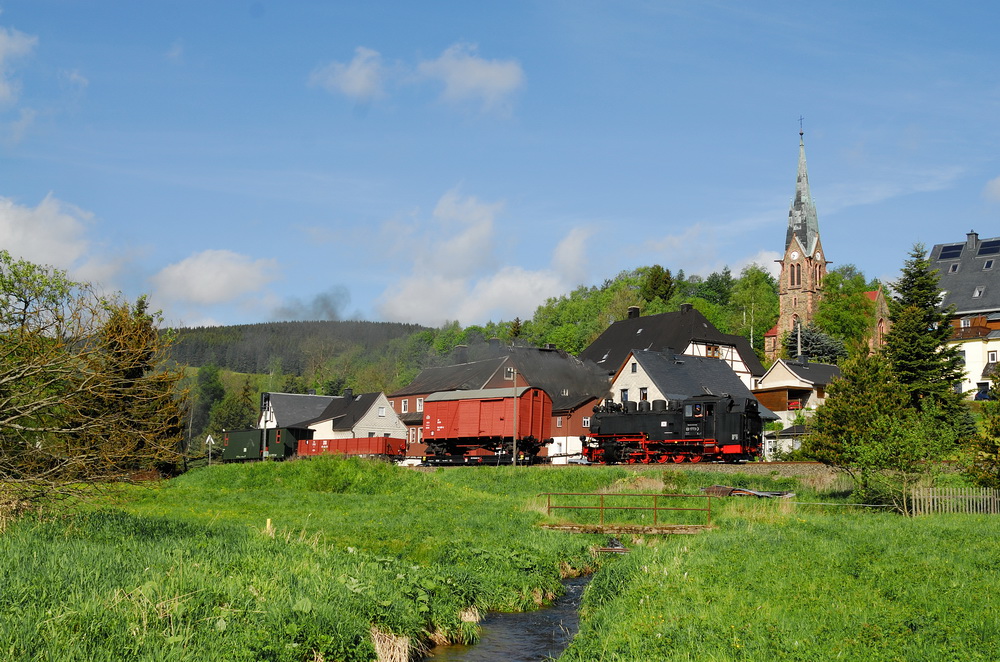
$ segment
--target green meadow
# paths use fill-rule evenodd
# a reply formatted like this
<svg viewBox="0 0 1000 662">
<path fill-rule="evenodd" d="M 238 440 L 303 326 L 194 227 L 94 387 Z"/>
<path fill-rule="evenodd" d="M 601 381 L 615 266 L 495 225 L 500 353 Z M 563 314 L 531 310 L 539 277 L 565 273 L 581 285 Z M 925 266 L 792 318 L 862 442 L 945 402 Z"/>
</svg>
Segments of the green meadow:
<svg viewBox="0 0 1000 662">
<path fill-rule="evenodd" d="M 656 469 L 638 473 L 615 467 L 527 468 L 464 468 L 424 472 L 353 459 L 320 458 L 290 462 L 211 466 L 153 486 L 121 486 L 74 512 L 8 521 L 0 539 L 0 658 L 15 660 L 414 660 L 432 644 L 476 641 L 478 619 L 487 612 L 535 609 L 557 597 L 564 577 L 595 572 L 584 599 L 580 631 L 563 660 L 940 660 L 1000 659 L 996 597 L 1000 564 L 999 525 L 986 516 L 947 516 L 910 519 L 852 508 L 827 488 L 781 478 Z M 562 511 L 547 519 L 542 492 L 691 493 L 716 483 L 763 489 L 795 489 L 798 501 L 843 502 L 840 508 L 743 497 L 713 500 L 713 531 L 694 536 L 622 537 L 631 553 L 606 556 L 594 553 L 608 538 L 543 530 L 541 522 L 585 521 L 593 512 Z M 649 512 L 623 510 L 616 520 L 648 523 Z"/>
</svg>

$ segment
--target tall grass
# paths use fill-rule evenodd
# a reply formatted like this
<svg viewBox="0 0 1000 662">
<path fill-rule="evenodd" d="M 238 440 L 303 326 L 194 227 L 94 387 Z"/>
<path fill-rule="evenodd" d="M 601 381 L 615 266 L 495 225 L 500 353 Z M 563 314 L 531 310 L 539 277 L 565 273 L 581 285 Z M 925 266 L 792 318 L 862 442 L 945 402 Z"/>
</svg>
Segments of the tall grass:
<svg viewBox="0 0 1000 662">
<path fill-rule="evenodd" d="M 565 536 L 535 527 L 542 515 L 523 506 L 523 498 L 444 479 L 448 474 L 423 474 L 379 463 L 343 458 L 319 458 L 308 461 L 215 466 L 193 472 L 155 488 L 122 488 L 109 507 L 58 520 L 18 520 L 0 538 L 0 555 L 19 562 L 0 565 L 0 654 L 4 659 L 171 660 L 372 660 L 383 649 L 434 641 L 474 641 L 478 629 L 468 614 L 534 608 L 559 594 L 561 575 L 587 570 L 594 562 L 589 550 L 594 538 Z"/>
<path fill-rule="evenodd" d="M 1000 587 L 1000 525 L 994 517 L 964 516 L 909 519 L 882 513 L 824 513 L 803 511 L 785 502 L 741 501 L 726 509 L 721 528 L 710 535 L 670 539 L 634 546 L 631 553 L 604 566 L 586 593 L 581 631 L 561 660 L 643 660 L 1000 660 L 1000 612 L 996 590 Z"/>
</svg>

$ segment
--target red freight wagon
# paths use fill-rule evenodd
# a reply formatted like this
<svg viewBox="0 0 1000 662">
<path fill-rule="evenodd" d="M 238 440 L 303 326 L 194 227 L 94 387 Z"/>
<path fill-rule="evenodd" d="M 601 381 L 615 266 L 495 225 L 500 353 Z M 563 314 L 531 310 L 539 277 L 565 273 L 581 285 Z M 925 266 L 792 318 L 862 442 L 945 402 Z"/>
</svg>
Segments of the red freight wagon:
<svg viewBox="0 0 1000 662">
<path fill-rule="evenodd" d="M 482 449 L 510 457 L 516 443 L 519 459 L 534 458 L 543 445 L 550 442 L 552 406 L 551 398 L 541 389 L 529 387 L 515 388 L 506 388 L 441 392 L 433 394 L 424 399 L 422 440 L 428 447 L 427 454 L 439 457 L 463 456 L 475 449 Z"/>
<path fill-rule="evenodd" d="M 303 456 L 317 455 L 329 453 L 338 453 L 351 455 L 396 457 L 401 458 L 405 456 L 406 448 L 406 440 L 388 437 L 383 437 L 346 438 L 340 439 L 313 439 L 300 441 L 298 445 L 298 455 Z"/>
</svg>

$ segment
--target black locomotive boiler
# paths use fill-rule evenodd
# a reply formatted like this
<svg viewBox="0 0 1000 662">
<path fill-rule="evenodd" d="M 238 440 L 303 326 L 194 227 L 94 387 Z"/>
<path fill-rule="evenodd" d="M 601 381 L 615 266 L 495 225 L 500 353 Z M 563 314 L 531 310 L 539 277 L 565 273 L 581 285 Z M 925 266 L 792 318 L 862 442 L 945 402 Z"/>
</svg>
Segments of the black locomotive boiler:
<svg viewBox="0 0 1000 662">
<path fill-rule="evenodd" d="M 607 399 L 603 405 L 595 406 L 590 425 L 590 435 L 583 438 L 583 455 L 593 463 L 613 464 L 707 462 L 740 462 L 757 458 L 761 453 L 763 424 L 757 401 L 751 398 L 723 396 L 700 396 L 667 402 L 663 400 L 643 401 L 630 401 L 620 404 Z"/>
</svg>

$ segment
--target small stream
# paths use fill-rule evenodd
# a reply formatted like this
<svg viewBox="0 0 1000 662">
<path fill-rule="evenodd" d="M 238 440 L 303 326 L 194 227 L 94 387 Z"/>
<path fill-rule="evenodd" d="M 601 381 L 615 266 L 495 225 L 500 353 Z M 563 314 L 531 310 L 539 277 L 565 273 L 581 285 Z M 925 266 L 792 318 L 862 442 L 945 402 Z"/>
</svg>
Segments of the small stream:
<svg viewBox="0 0 1000 662">
<path fill-rule="evenodd" d="M 481 633 L 479 643 L 471 646 L 455 645 L 434 648 L 424 660 L 428 662 L 512 662 L 539 662 L 560 656 L 577 632 L 579 620 L 579 610 L 584 590 L 591 577 L 586 576 L 565 580 L 564 585 L 566 592 L 549 607 L 525 613 L 491 613 L 480 623 Z"/>
</svg>

